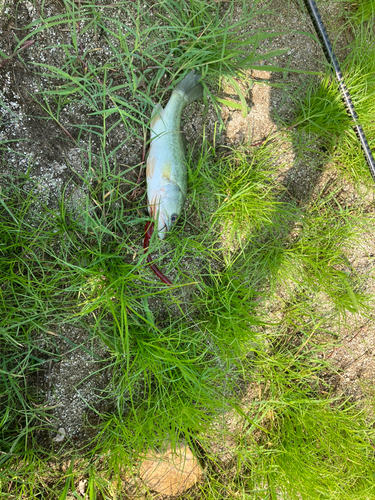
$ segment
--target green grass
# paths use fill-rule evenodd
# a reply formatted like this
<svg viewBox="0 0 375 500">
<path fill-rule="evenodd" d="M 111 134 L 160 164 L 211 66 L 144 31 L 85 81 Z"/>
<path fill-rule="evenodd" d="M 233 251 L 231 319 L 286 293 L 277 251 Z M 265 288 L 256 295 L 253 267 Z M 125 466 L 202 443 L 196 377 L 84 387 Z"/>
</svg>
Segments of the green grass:
<svg viewBox="0 0 375 500">
<path fill-rule="evenodd" d="M 45 229 L 49 219 L 31 222 L 29 210 L 34 194 L 25 192 L 21 184 L 12 186 L 8 197 L 4 192 L 1 207 L 1 328 L 1 349 L 3 353 L 1 371 L 1 396 L 6 403 L 1 406 L 1 425 L 2 461 L 16 451 L 27 446 L 33 429 L 38 426 L 43 418 L 44 411 L 39 409 L 38 395 L 28 390 L 28 377 L 32 375 L 45 360 L 44 355 L 49 353 L 38 349 L 33 343 L 33 334 L 41 323 L 47 324 L 47 317 L 56 313 L 58 309 L 64 308 L 64 302 L 54 303 L 52 297 L 59 295 L 59 277 L 53 271 L 58 270 L 52 268 L 52 280 L 48 279 L 46 273 L 48 264 L 37 250 L 42 245 L 48 245 L 50 241 L 50 233 Z"/>
<path fill-rule="evenodd" d="M 42 50 L 55 52 L 58 63 L 29 61 L 40 78 L 33 116 L 79 152 L 80 162 L 72 161 L 76 186 L 69 183 L 56 200 L 42 201 L 34 173 L 39 171 L 32 161 L 26 174 L 5 174 L 1 181 L 0 226 L 0 346 L 3 360 L 0 369 L 0 412 L 0 490 L 3 499 L 78 498 L 77 483 L 84 476 L 88 481 L 88 498 L 124 498 L 130 487 L 125 478 L 137 473 L 139 461 L 148 449 L 184 439 L 195 451 L 204 449 L 205 479 L 188 498 L 332 498 L 367 499 L 374 495 L 373 419 L 356 404 L 332 390 L 327 378 L 335 369 L 323 355 L 338 343 L 338 325 L 345 329 L 347 317 L 371 315 L 371 297 L 364 292 L 368 276 L 357 272 L 350 257 L 374 222 L 359 198 L 350 204 L 342 200 L 342 180 L 321 185 L 304 204 L 292 200 L 278 177 L 280 136 L 255 149 L 246 144 L 235 149 L 219 148 L 215 142 L 222 123 L 198 141 L 188 154 L 189 193 L 186 212 L 166 242 L 152 240 L 151 255 L 177 286 L 170 290 L 157 280 L 146 264 L 142 248 L 145 197 L 131 198 L 147 144 L 152 103 L 166 98 L 173 85 L 193 67 L 204 73 L 206 105 L 217 111 L 223 102 L 216 94 L 224 76 L 238 89 L 237 108 L 246 111 L 247 105 L 237 79 L 249 79 L 245 71 L 284 52 L 278 50 L 259 55 L 256 44 L 277 34 L 253 33 L 248 27 L 259 12 L 257 4 L 236 16 L 233 2 L 223 16 L 219 4 L 162 2 L 156 5 L 119 3 L 116 9 L 66 1 L 58 14 L 51 17 L 44 4 L 38 4 L 40 19 L 28 24 L 29 33 L 18 45 L 53 29 L 69 29 L 70 39 Z M 53 334 L 60 325 L 79 327 L 103 347 L 110 380 L 100 395 L 108 410 L 91 407 L 97 423 L 83 422 L 92 437 L 77 448 L 70 440 L 51 450 L 52 413 L 36 380 L 46 363 L 61 361 Z M 295 123 L 309 134 L 329 136 L 336 160 L 344 150 L 356 156 L 356 147 L 328 76 L 316 92 L 312 87 Z M 349 61 L 362 119 L 370 125 L 371 98 L 360 94 L 367 84 L 372 97 L 372 55 L 364 50 Z M 1 145 L 4 172 L 14 143 L 4 140 Z M 224 460 L 219 446 L 225 441 L 230 460 Z M 70 115 L 72 109 L 80 109 L 82 122 Z M 97 49 L 100 42 L 108 51 L 104 57 Z M 130 164 L 122 164 L 126 148 Z M 39 436 L 48 435 L 47 445 Z"/>
<path fill-rule="evenodd" d="M 372 22 L 370 21 L 373 20 L 375 12 L 375 5 L 373 0 L 362 0 L 356 4 L 355 3 L 355 7 L 351 13 L 351 18 L 357 23 L 362 23 L 366 21 Z"/>
<path fill-rule="evenodd" d="M 214 220 L 222 224 L 221 232 L 227 235 L 227 246 L 232 249 L 236 239 L 239 246 L 243 246 L 244 242 L 250 240 L 253 234 L 257 234 L 264 226 L 269 225 L 280 208 L 280 204 L 277 200 L 275 191 L 276 187 L 271 181 L 275 168 L 272 162 L 273 158 L 272 146 L 262 148 L 258 159 L 256 154 L 252 154 L 248 151 L 239 148 L 233 152 L 229 151 L 226 157 L 217 162 L 218 173 L 217 178 L 219 190 L 218 207 L 214 215 Z"/>
<path fill-rule="evenodd" d="M 243 3 L 241 20 L 235 20 L 233 3 L 224 16 L 220 15 L 219 5 L 214 3 L 208 6 L 196 0 L 176 8 L 176 4 L 166 0 L 151 9 L 147 5 L 119 3 L 116 15 L 89 3 L 79 10 L 74 2 L 65 1 L 65 10 L 63 14 L 31 23 L 29 35 L 25 40 L 55 26 L 72 29 L 72 43 L 47 47 L 57 52 L 62 61 L 61 67 L 40 63 L 34 63 L 42 78 L 51 79 L 52 90 L 44 90 L 34 97 L 49 118 L 60 124 L 60 115 L 63 108 L 77 102 L 96 124 L 78 124 L 73 138 L 78 144 L 88 130 L 104 145 L 107 135 L 116 131 L 121 126 L 131 133 L 132 138 L 144 139 L 144 131 L 149 122 L 151 102 L 161 100 L 181 74 L 193 69 L 201 71 L 205 78 L 203 83 L 218 82 L 218 77 L 225 75 L 231 77 L 243 74 L 248 68 L 256 67 L 259 60 L 266 61 L 284 53 L 287 49 L 271 51 L 260 56 L 255 53 L 260 41 L 274 37 L 279 33 L 253 33 L 247 29 L 253 18 L 266 11 L 258 7 L 257 2 L 250 9 Z M 89 48 L 83 54 L 77 40 L 85 35 L 96 38 L 99 31 L 103 34 L 103 41 L 112 55 L 105 60 L 96 54 L 96 48 Z M 217 103 L 216 96 L 205 86 L 206 93 Z M 84 26 L 78 35 L 76 29 L 77 22 Z M 109 157 L 113 157 L 120 145 L 111 150 Z M 122 18 L 131 20 L 131 28 L 124 22 Z M 239 96 L 244 100 L 241 90 L 237 87 Z"/>
<path fill-rule="evenodd" d="M 323 138 L 326 146 L 331 154 L 334 166 L 351 181 L 369 185 L 373 183 L 358 140 L 344 106 L 335 80 L 332 75 L 327 75 L 319 81 L 311 84 L 304 100 L 300 104 L 298 113 L 293 124 L 300 129 L 310 134 L 314 134 Z M 372 26 L 361 25 L 358 29 L 353 24 L 351 28 L 354 32 L 354 39 L 348 48 L 349 54 L 345 60 L 340 63 L 346 83 L 361 124 L 365 132 L 370 147 L 373 151 L 375 147 L 373 118 L 375 110 L 373 96 L 375 87 L 374 66 L 375 57 L 374 48 L 374 37 Z"/>
<path fill-rule="evenodd" d="M 360 245 L 358 221 L 362 219 L 362 214 L 340 205 L 335 198 L 335 192 L 331 191 L 330 195 L 311 204 L 308 211 L 303 215 L 304 219 L 302 224 L 296 228 L 296 235 L 286 252 L 280 268 L 280 278 L 289 281 L 292 287 L 296 287 L 304 294 L 306 289 L 308 294 L 313 292 L 325 294 L 338 310 L 344 313 L 348 311 L 357 312 L 363 308 L 361 291 L 355 286 L 356 274 L 352 268 L 348 257 L 350 249 Z M 343 244 L 350 245 L 344 254 Z"/>
<path fill-rule="evenodd" d="M 314 400 L 314 393 L 307 400 L 305 391 L 295 390 L 285 395 L 279 407 L 274 410 L 270 424 L 270 432 L 260 451 L 261 461 L 251 464 L 267 471 L 268 491 L 277 498 L 277 492 L 289 498 L 353 498 L 355 494 L 360 498 L 367 498 L 372 495 L 373 471 L 373 455 L 370 445 L 371 434 L 368 430 L 365 416 L 344 404 L 336 405 Z M 257 484 L 256 479 L 260 480 L 259 475 L 252 473 L 255 477 L 250 477 L 249 481 L 255 491 Z M 350 457 L 347 451 L 349 447 L 351 451 Z"/>
</svg>

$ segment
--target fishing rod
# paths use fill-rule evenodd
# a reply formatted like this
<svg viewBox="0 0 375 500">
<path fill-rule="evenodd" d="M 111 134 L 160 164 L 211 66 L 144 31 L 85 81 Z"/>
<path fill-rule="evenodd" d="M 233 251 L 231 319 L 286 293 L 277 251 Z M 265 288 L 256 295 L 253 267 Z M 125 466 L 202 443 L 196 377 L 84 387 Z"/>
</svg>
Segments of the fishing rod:
<svg viewBox="0 0 375 500">
<path fill-rule="evenodd" d="M 354 123 L 353 128 L 360 142 L 368 166 L 373 179 L 375 182 L 375 161 L 365 135 L 362 127 L 359 122 L 359 118 L 356 112 L 349 92 L 346 85 L 337 59 L 334 52 L 326 30 L 317 7 L 315 0 L 304 0 L 305 5 L 312 21 L 318 37 L 322 45 L 323 50 L 327 60 L 332 66 L 336 74 L 341 94 L 347 111 Z"/>
</svg>

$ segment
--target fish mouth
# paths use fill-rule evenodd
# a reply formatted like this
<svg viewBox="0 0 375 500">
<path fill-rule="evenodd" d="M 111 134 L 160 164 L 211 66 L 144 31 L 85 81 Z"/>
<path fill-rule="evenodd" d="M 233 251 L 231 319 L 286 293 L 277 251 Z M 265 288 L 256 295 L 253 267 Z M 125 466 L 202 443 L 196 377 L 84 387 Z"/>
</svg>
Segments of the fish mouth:
<svg viewBox="0 0 375 500">
<path fill-rule="evenodd" d="M 159 216 L 158 221 L 158 236 L 160 239 L 164 239 L 165 235 L 168 233 L 168 227 L 163 218 L 160 214 Z"/>
<path fill-rule="evenodd" d="M 149 206 L 149 212 L 151 217 L 155 220 L 155 224 L 157 224 L 158 238 L 163 239 L 164 238 L 166 233 L 168 233 L 168 227 L 162 214 L 154 209 L 153 205 Z"/>
<path fill-rule="evenodd" d="M 155 223 L 155 227 L 157 224 L 157 231 L 159 239 L 164 239 L 165 235 L 169 232 L 168 221 L 168 216 L 163 207 L 161 206 L 164 198 L 161 194 L 157 193 L 152 197 L 148 207 L 149 212 L 150 216 L 154 219 Z M 161 190 L 164 191 L 164 188 Z"/>
</svg>

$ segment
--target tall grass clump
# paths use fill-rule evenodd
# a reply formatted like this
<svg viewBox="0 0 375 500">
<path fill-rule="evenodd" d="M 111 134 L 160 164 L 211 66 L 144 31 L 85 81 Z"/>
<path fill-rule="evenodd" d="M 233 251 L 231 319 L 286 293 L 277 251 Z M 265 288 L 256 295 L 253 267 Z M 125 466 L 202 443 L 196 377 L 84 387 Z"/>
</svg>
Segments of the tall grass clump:
<svg viewBox="0 0 375 500">
<path fill-rule="evenodd" d="M 326 75 L 316 84 L 311 84 L 305 98 L 301 103 L 294 123 L 299 129 L 323 138 L 325 144 L 332 156 L 332 160 L 336 168 L 354 182 L 370 183 L 367 166 L 359 143 L 342 101 L 337 82 L 332 75 Z M 373 124 L 374 106 L 373 94 L 375 90 L 374 67 L 375 58 L 372 28 L 362 25 L 358 28 L 354 27 L 354 41 L 348 46 L 349 54 L 341 64 L 345 80 L 350 93 L 361 124 L 365 132 L 371 149 L 374 150 L 375 144 L 373 140 L 374 132 Z"/>
<path fill-rule="evenodd" d="M 221 232 L 226 235 L 228 248 L 247 245 L 252 236 L 259 233 L 259 230 L 270 223 L 280 208 L 277 198 L 280 193 L 280 188 L 272 179 L 275 169 L 275 155 L 269 145 L 264 145 L 255 155 L 244 149 L 238 148 L 223 155 L 217 163 L 215 174 L 217 178 L 219 188 L 217 193 L 218 201 L 218 207 L 214 213 L 213 220 L 222 226 Z"/>
<path fill-rule="evenodd" d="M 353 8 L 349 15 L 355 22 L 359 24 L 368 21 L 370 22 L 373 21 L 375 12 L 375 4 L 374 0 L 360 0 L 358 3 L 354 4 Z"/>
<path fill-rule="evenodd" d="M 373 438 L 372 422 L 368 420 L 366 412 L 347 400 L 341 400 L 329 394 L 330 388 L 318 374 L 325 364 L 314 345 L 305 350 L 286 346 L 279 352 L 270 353 L 269 360 L 261 359 L 262 365 L 258 364 L 260 377 L 266 377 L 269 381 L 263 401 L 268 401 L 267 409 L 263 423 L 266 429 L 255 442 L 247 437 L 249 451 L 243 455 L 245 465 L 241 476 L 248 479 L 242 481 L 243 491 L 260 495 L 262 491 L 276 498 L 280 495 L 293 499 L 303 498 L 332 499 L 338 497 L 348 499 L 360 498 L 365 499 L 373 496 L 375 487 L 373 479 L 374 452 L 371 442 Z"/>
<path fill-rule="evenodd" d="M 345 207 L 340 206 L 336 199 L 333 191 L 330 195 L 331 200 L 325 198 L 316 200 L 303 215 L 301 222 L 296 226 L 294 237 L 286 249 L 278 275 L 287 289 L 289 280 L 292 287 L 296 287 L 303 295 L 305 289 L 308 295 L 313 292 L 324 294 L 329 302 L 333 304 L 337 310 L 343 313 L 347 311 L 358 312 L 366 302 L 365 296 L 361 291 L 360 283 L 357 283 L 355 271 L 350 267 L 349 250 L 359 244 L 359 239 L 358 214 Z"/>
<path fill-rule="evenodd" d="M 269 476 L 275 490 L 279 489 L 290 498 L 334 498 L 338 496 L 342 498 L 366 498 L 374 492 L 373 477 L 374 454 L 370 443 L 372 431 L 363 412 L 351 405 L 332 403 L 320 402 L 314 403 L 310 400 L 302 403 L 296 393 L 296 402 L 291 402 L 286 410 L 282 409 L 275 419 L 275 424 L 271 432 L 270 440 L 278 444 L 279 452 L 274 458 L 275 472 Z"/>
<path fill-rule="evenodd" d="M 350 74 L 350 78 L 354 91 L 353 101 L 356 107 L 360 122 L 365 132 L 370 147 L 374 156 L 375 145 L 374 134 L 375 131 L 373 118 L 375 111 L 375 106 L 373 97 L 375 90 L 375 64 L 374 35 L 371 29 L 362 27 L 360 32 L 356 37 L 351 47 Z M 371 182 L 367 165 L 365 161 L 355 133 L 351 129 L 350 133 L 345 134 L 342 140 L 339 144 L 335 156 L 335 166 L 355 182 L 362 182 L 368 186 Z"/>
<path fill-rule="evenodd" d="M 37 333 L 47 329 L 51 316 L 64 308 L 64 304 L 53 304 L 53 298 L 57 295 L 60 284 L 57 276 L 49 273 L 47 261 L 39 250 L 43 244 L 50 244 L 51 234 L 48 229 L 48 218 L 44 215 L 32 213 L 33 193 L 24 189 L 25 179 L 17 184 L 11 181 L 7 190 L 2 189 L 2 198 L 0 204 L 0 274 L 1 278 L 0 299 L 0 344 L 1 354 L 0 391 L 2 402 L 0 409 L 0 437 L 2 454 L 0 460 L 4 461 L 14 454 L 27 448 L 33 430 L 42 424 L 46 414 L 41 404 L 43 397 L 36 387 L 33 378 L 45 361 L 47 348 L 39 348 L 35 340 Z"/>
<path fill-rule="evenodd" d="M 302 130 L 310 134 L 320 135 L 326 137 L 331 142 L 350 130 L 350 120 L 346 112 L 336 81 L 331 78 L 331 76 L 325 75 L 318 84 L 315 82 L 310 83 L 306 97 L 300 108 L 294 123 Z"/>
<path fill-rule="evenodd" d="M 255 392 L 250 399 L 246 394 L 242 401 L 242 418 L 237 416 L 237 423 L 235 429 L 223 431 L 222 442 L 227 442 L 226 451 L 232 459 L 224 464 L 220 459 L 220 453 L 217 458 L 211 457 L 212 465 L 218 472 L 210 477 L 202 487 L 202 498 L 218 499 L 229 493 L 235 498 L 239 497 L 259 499 L 284 497 L 294 499 L 332 499 L 337 497 L 354 500 L 371 498 L 375 488 L 373 477 L 374 452 L 372 444 L 373 434 L 373 423 L 364 409 L 359 408 L 356 404 L 331 392 L 329 380 L 321 375 L 330 371 L 329 364 L 323 357 L 324 348 L 316 343 L 303 346 L 292 341 L 282 344 L 274 341 L 283 337 L 282 330 L 262 337 L 269 345 L 265 350 L 261 343 L 253 346 L 255 355 L 249 360 L 247 376 L 253 381 L 247 388 Z M 233 414 L 227 414 L 228 426 L 233 420 Z M 207 441 L 201 441 L 209 450 L 211 444 Z"/>
</svg>

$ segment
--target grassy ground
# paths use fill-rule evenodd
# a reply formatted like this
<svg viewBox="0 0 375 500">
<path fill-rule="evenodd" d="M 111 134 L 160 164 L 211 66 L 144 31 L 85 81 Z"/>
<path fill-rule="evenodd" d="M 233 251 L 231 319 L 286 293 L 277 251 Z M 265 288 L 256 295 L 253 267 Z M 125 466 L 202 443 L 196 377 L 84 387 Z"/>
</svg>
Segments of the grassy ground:
<svg viewBox="0 0 375 500">
<path fill-rule="evenodd" d="M 3 25 L 15 26 L 15 38 L 1 47 L 3 82 L 17 70 L 27 80 L 23 114 L 40 131 L 37 139 L 20 131 L 11 136 L 20 116 L 6 94 L 2 94 L 0 233 L 0 344 L 1 350 L 0 385 L 1 499 L 80 498 L 79 481 L 85 480 L 85 498 L 153 498 L 138 476 L 140 461 L 149 449 L 186 441 L 205 467 L 204 481 L 185 494 L 185 498 L 308 499 L 369 499 L 375 497 L 373 398 L 354 401 L 334 385 L 336 370 L 330 356 L 349 327 L 371 317 L 370 270 L 357 269 L 354 257 L 360 248 L 368 252 L 364 235 L 371 233 L 374 222 L 369 192 L 371 181 L 331 75 L 315 75 L 305 96 L 293 95 L 294 119 L 262 144 L 223 147 L 220 105 L 248 113 L 249 69 L 278 71 L 277 61 L 288 49 L 263 49 L 282 31 L 254 32 L 249 28 L 265 10 L 260 4 L 175 3 L 168 0 L 155 5 L 119 2 L 116 6 L 86 2 L 38 3 L 2 6 Z M 147 147 L 149 123 L 153 103 L 167 99 L 174 84 L 194 67 L 204 74 L 205 104 L 195 103 L 185 124 L 190 121 L 199 132 L 190 131 L 188 160 L 189 192 L 185 213 L 166 242 L 151 241 L 152 257 L 176 285 L 170 290 L 151 274 L 142 251 L 142 234 L 146 220 L 144 181 L 136 183 Z M 372 21 L 349 11 L 346 28 L 354 38 L 344 65 L 350 91 L 373 149 L 374 65 Z M 53 440 L 63 420 L 57 388 L 47 382 L 53 366 L 62 366 L 73 352 L 91 363 L 77 386 L 69 387 L 72 401 L 87 377 L 102 381 L 87 394 L 79 431 L 69 432 L 62 442 Z M 306 196 L 291 189 L 286 172 L 294 166 L 281 160 L 284 147 L 293 147 L 295 158 L 304 158 L 319 180 Z M 54 162 L 68 170 L 50 181 L 48 166 Z M 47 157 L 40 155 L 43 134 L 49 137 Z M 233 92 L 229 97 L 221 91 L 228 84 Z M 293 94 L 282 79 L 285 95 Z M 80 331 L 79 339 L 67 333 Z"/>
</svg>

